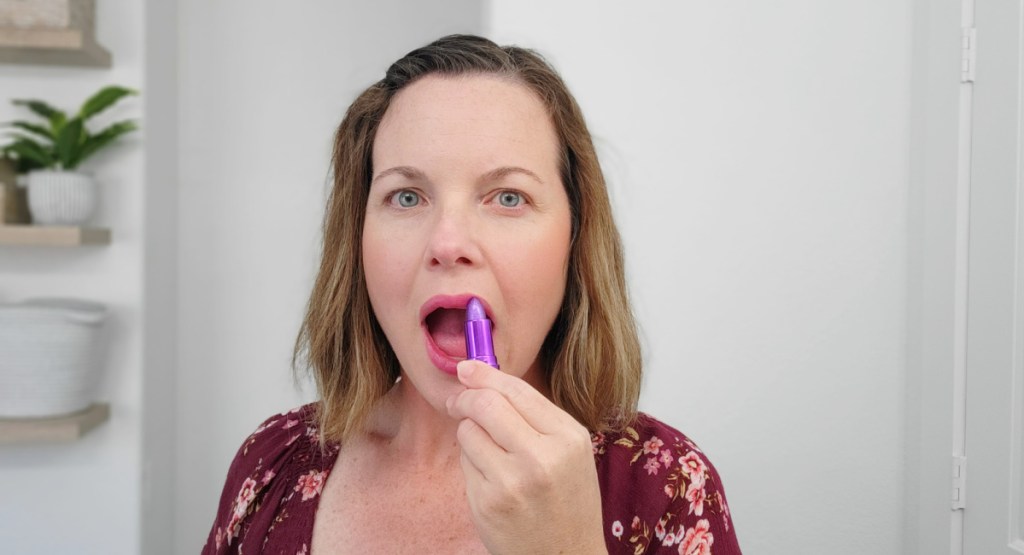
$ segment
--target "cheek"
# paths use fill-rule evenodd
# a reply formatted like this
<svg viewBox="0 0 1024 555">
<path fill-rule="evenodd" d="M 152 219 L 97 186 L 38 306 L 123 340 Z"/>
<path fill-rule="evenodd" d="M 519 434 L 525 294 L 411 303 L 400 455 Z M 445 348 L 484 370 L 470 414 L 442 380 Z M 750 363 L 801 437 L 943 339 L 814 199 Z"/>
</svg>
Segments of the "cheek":
<svg viewBox="0 0 1024 555">
<path fill-rule="evenodd" d="M 515 256 L 507 256 L 501 273 L 507 289 L 514 292 L 516 308 L 524 313 L 535 314 L 534 318 L 553 321 L 560 308 L 565 289 L 569 250 L 569 226 L 556 226 L 543 233 L 539 233 L 505 249 L 505 253 L 515 253 Z"/>
<path fill-rule="evenodd" d="M 363 270 L 367 289 L 375 311 L 380 318 L 382 312 L 387 312 L 386 300 L 398 298 L 398 293 L 402 291 L 406 272 L 404 270 L 408 257 L 402 248 L 402 242 L 393 240 L 369 219 L 364 227 L 361 246 Z"/>
</svg>

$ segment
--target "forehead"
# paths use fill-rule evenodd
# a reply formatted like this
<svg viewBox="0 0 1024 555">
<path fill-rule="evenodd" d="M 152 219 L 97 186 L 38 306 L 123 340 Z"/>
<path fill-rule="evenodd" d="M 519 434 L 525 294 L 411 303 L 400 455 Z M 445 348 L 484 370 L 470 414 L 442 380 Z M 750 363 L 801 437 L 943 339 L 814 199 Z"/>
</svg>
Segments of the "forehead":
<svg viewBox="0 0 1024 555">
<path fill-rule="evenodd" d="M 373 144 L 373 160 L 375 172 L 400 164 L 428 166 L 436 162 L 450 162 L 456 159 L 467 163 L 485 165 L 523 164 L 544 172 L 557 171 L 558 140 L 551 117 L 536 93 L 523 84 L 497 76 L 483 75 L 446 77 L 430 75 L 418 80 L 396 94 L 382 120 Z"/>
</svg>

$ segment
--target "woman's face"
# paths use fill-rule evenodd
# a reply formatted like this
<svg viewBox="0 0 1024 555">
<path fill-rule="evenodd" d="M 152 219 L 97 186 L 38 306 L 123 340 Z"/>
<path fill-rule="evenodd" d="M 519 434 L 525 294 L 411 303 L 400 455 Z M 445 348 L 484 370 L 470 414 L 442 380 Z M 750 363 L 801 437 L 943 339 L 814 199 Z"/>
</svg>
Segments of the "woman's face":
<svg viewBox="0 0 1024 555">
<path fill-rule="evenodd" d="M 456 362 L 465 358 L 463 326 L 466 303 L 472 295 L 481 299 L 492 322 L 495 353 L 502 371 L 523 378 L 546 392 L 538 359 L 540 348 L 559 311 L 565 291 L 571 232 L 570 206 L 559 173 L 559 143 L 550 117 L 540 100 L 525 86 L 493 76 L 424 77 L 397 93 L 377 130 L 372 156 L 373 169 L 362 239 L 362 254 L 368 293 L 376 316 L 400 362 L 406 379 L 437 409 L 460 387 L 454 373 Z"/>
</svg>

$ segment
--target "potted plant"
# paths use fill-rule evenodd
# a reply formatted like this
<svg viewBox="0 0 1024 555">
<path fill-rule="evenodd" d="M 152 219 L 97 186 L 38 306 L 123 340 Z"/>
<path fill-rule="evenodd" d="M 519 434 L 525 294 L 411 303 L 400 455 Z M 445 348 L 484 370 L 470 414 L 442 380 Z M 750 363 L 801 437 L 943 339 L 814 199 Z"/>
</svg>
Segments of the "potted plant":
<svg viewBox="0 0 1024 555">
<path fill-rule="evenodd" d="M 95 181 L 90 175 L 77 171 L 81 163 L 125 134 L 138 129 L 135 121 L 127 120 L 114 123 L 95 133 L 87 129 L 86 122 L 126 96 L 138 94 L 134 90 L 118 86 L 107 86 L 88 98 L 72 117 L 41 100 L 13 100 L 14 105 L 23 106 L 42 119 L 42 122 L 16 121 L 0 124 L 10 130 L 11 141 L 0 148 L 0 155 L 13 160 L 19 174 L 28 174 L 28 203 L 33 222 L 45 225 L 82 225 L 92 216 L 96 205 L 97 189 Z"/>
</svg>

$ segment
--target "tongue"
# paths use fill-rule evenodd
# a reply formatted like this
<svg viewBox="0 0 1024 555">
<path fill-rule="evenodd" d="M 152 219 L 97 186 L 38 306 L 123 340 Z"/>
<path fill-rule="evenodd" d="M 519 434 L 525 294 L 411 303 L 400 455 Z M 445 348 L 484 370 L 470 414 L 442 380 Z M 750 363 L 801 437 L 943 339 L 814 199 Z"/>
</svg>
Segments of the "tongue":
<svg viewBox="0 0 1024 555">
<path fill-rule="evenodd" d="M 464 359 L 466 355 L 466 350 L 464 330 L 465 318 L 465 310 L 457 309 L 439 309 L 430 314 L 426 320 L 427 328 L 435 343 L 444 353 L 454 358 Z"/>
</svg>

